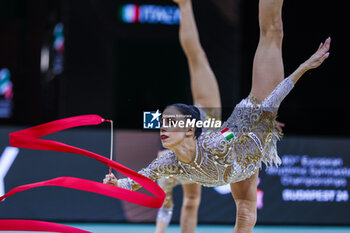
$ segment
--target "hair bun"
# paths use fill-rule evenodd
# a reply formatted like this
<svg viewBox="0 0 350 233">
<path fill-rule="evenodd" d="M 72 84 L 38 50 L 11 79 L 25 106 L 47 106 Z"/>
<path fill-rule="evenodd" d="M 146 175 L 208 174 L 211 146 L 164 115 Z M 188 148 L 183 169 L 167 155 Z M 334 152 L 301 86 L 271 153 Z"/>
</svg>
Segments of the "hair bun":
<svg viewBox="0 0 350 233">
<path fill-rule="evenodd" d="M 200 111 L 196 106 L 183 104 L 181 103 L 176 103 L 178 104 L 173 104 L 166 107 L 174 107 L 179 110 L 182 114 L 186 115 L 190 115 L 191 116 L 190 119 L 196 119 L 196 121 L 202 120 L 201 119 L 201 115 Z M 195 133 L 195 137 L 197 138 L 201 135 L 202 131 L 202 128 L 196 128 Z"/>
</svg>

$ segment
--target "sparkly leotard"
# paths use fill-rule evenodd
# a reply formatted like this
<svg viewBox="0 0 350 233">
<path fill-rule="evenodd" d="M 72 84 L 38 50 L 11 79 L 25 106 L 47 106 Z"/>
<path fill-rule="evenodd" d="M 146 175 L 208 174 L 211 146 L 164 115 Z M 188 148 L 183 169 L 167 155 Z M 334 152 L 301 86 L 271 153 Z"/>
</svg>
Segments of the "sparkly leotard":
<svg viewBox="0 0 350 233">
<path fill-rule="evenodd" d="M 280 137 L 280 135 L 274 124 L 278 108 L 280 104 L 294 86 L 293 82 L 289 78 L 285 78 L 273 91 L 266 99 L 259 104 L 255 98 L 251 95 L 241 101 L 234 109 L 232 114 L 222 126 L 220 130 L 204 132 L 196 141 L 196 152 L 194 161 L 190 163 L 185 163 L 178 160 L 174 152 L 171 151 L 156 159 L 146 168 L 141 170 L 139 173 L 155 181 L 161 178 L 175 177 L 181 184 L 192 183 L 196 183 L 209 187 L 238 182 L 246 179 L 255 174 L 261 166 L 262 162 L 268 165 L 279 165 L 281 161 L 277 154 L 276 144 Z M 119 185 L 126 189 L 135 190 L 141 187 L 141 186 L 129 178 L 118 180 Z M 228 140 L 222 135 L 221 130 L 227 128 L 234 134 L 234 137 Z"/>
</svg>

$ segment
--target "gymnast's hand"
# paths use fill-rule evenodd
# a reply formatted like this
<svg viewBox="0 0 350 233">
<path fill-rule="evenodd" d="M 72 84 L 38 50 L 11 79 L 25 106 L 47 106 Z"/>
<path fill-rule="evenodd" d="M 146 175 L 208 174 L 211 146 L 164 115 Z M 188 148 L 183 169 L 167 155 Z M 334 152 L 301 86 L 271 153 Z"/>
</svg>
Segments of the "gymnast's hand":
<svg viewBox="0 0 350 233">
<path fill-rule="evenodd" d="M 316 68 L 320 66 L 324 61 L 324 60 L 328 58 L 329 54 L 328 50 L 329 52 L 331 41 L 331 37 L 327 38 L 325 42 L 320 44 L 320 45 L 317 51 L 305 62 L 304 63 L 305 67 L 307 70 Z"/>
<path fill-rule="evenodd" d="M 115 176 L 112 172 L 111 174 L 107 174 L 103 180 L 103 183 L 106 184 L 107 184 L 119 187 L 117 178 Z"/>
<path fill-rule="evenodd" d="M 280 132 L 283 132 L 283 128 L 285 125 L 285 124 L 280 122 L 276 120 L 275 121 L 275 125 Z"/>
</svg>

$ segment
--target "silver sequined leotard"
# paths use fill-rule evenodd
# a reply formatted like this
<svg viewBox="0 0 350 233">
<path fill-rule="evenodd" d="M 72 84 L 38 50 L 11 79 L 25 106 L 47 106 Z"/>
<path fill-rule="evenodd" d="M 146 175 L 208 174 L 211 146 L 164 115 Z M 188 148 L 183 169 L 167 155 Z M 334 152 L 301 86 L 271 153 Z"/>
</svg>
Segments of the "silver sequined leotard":
<svg viewBox="0 0 350 233">
<path fill-rule="evenodd" d="M 281 161 L 277 154 L 276 144 L 280 135 L 274 124 L 278 108 L 280 104 L 294 86 L 293 82 L 287 78 L 280 83 L 266 99 L 259 104 L 255 98 L 251 95 L 244 99 L 236 106 L 231 115 L 219 131 L 208 131 L 203 133 L 196 141 L 196 153 L 194 161 L 190 163 L 185 163 L 178 160 L 174 152 L 171 151 L 156 159 L 146 168 L 141 170 L 139 173 L 155 181 L 161 178 L 168 177 L 175 177 L 180 183 L 196 183 L 209 187 L 222 185 L 241 181 L 246 179 L 255 173 L 261 166 L 262 161 L 268 165 L 279 165 Z M 129 178 L 118 180 L 120 186 L 126 189 L 135 190 L 141 187 L 141 186 Z M 227 128 L 234 134 L 233 138 L 227 140 L 220 131 Z"/>
</svg>

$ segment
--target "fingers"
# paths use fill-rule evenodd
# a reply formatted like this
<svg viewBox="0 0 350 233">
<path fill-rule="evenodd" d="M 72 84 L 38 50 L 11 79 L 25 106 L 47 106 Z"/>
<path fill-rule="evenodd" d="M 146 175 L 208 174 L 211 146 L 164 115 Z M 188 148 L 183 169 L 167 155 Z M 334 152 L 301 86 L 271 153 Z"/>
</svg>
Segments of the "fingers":
<svg viewBox="0 0 350 233">
<path fill-rule="evenodd" d="M 281 126 L 279 127 L 284 127 L 286 125 L 284 123 L 277 121 L 276 120 L 277 125 Z"/>
<path fill-rule="evenodd" d="M 112 179 L 111 178 L 106 176 L 107 177 L 103 179 L 103 183 L 106 184 L 112 181 Z"/>
<path fill-rule="evenodd" d="M 280 122 L 276 120 L 275 123 L 276 126 L 278 130 L 282 132 L 283 130 L 283 126 L 284 128 L 285 124 Z"/>
<path fill-rule="evenodd" d="M 330 53 L 328 52 L 326 53 L 320 58 L 321 64 L 328 58 Z"/>
<path fill-rule="evenodd" d="M 117 179 L 112 172 L 111 174 L 107 174 L 103 180 L 103 183 L 106 184 L 113 184 L 117 183 Z"/>
<path fill-rule="evenodd" d="M 329 37 L 325 40 L 324 45 L 322 42 L 319 48 L 320 51 L 321 49 L 322 53 L 327 53 L 329 51 L 331 42 L 331 38 Z"/>
<path fill-rule="evenodd" d="M 324 46 L 328 52 L 329 48 L 330 50 L 331 38 L 331 37 L 328 37 L 325 42 L 325 46 Z"/>
<path fill-rule="evenodd" d="M 318 49 L 319 51 L 323 46 L 323 44 L 322 41 Z"/>
<path fill-rule="evenodd" d="M 316 54 L 318 55 L 316 56 L 320 63 L 322 64 L 324 60 L 328 58 L 330 54 L 328 51 L 329 51 L 331 42 L 331 38 L 329 36 L 325 41 L 325 42 L 320 44 L 319 49 Z M 319 63 L 318 65 L 320 65 Z"/>
<path fill-rule="evenodd" d="M 323 61 L 324 60 L 329 57 L 329 54 L 331 53 L 328 52 L 326 53 L 322 56 Z"/>
<path fill-rule="evenodd" d="M 116 177 L 112 174 L 107 174 L 105 177 L 105 179 L 110 180 L 116 180 Z"/>
<path fill-rule="evenodd" d="M 108 174 L 106 174 L 105 177 L 107 177 L 116 178 L 114 174 L 112 173 Z"/>
<path fill-rule="evenodd" d="M 321 49 L 323 55 L 322 55 L 320 59 L 321 59 L 322 62 L 326 59 L 328 58 L 330 53 L 328 52 L 330 48 L 331 40 L 331 38 L 329 37 L 325 40 L 324 44 Z"/>
<path fill-rule="evenodd" d="M 324 61 L 324 60 L 328 58 L 330 54 L 328 51 L 329 51 L 331 42 L 331 38 L 329 36 L 325 41 L 325 42 L 320 44 L 319 48 L 304 64 L 306 65 L 306 69 L 308 70 L 310 69 L 314 69 L 320 66 Z"/>
</svg>

